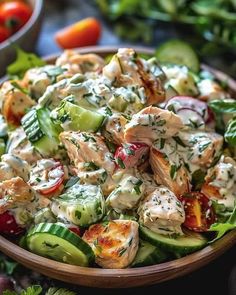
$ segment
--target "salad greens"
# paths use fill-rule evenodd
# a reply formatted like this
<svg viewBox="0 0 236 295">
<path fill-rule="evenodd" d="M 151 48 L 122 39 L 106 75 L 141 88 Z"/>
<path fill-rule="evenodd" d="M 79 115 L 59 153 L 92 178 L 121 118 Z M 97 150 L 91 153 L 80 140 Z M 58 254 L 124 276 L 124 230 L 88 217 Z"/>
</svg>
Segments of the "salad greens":
<svg viewBox="0 0 236 295">
<path fill-rule="evenodd" d="M 38 295 L 42 294 L 42 287 L 38 285 L 33 285 L 35 286 L 28 287 L 26 290 L 22 290 L 19 294 L 14 291 L 8 291 L 8 290 L 3 292 L 3 295 Z M 63 288 L 51 288 L 44 294 L 47 295 L 76 295 L 76 293 L 72 291 L 67 290 Z"/>
<path fill-rule="evenodd" d="M 236 228 L 236 206 L 235 206 L 233 211 L 226 221 L 223 223 L 218 223 L 212 224 L 209 230 L 209 231 L 213 231 L 217 234 L 215 238 L 209 242 L 211 243 L 217 240 L 222 237 L 225 233 L 231 230 Z"/>
<path fill-rule="evenodd" d="M 225 127 L 225 131 L 224 136 L 226 142 L 230 145 L 235 146 L 236 144 L 236 116 L 234 115 L 236 112 L 236 104 L 235 100 L 229 99 L 225 99 L 223 100 L 214 100 L 210 102 L 209 103 L 210 108 L 214 111 L 216 116 L 220 119 L 222 118 L 222 114 L 232 114 L 232 119 L 230 119 L 227 123 Z M 219 121 L 222 123 L 222 120 Z"/>
<path fill-rule="evenodd" d="M 31 68 L 35 67 L 39 67 L 44 65 L 47 63 L 44 61 L 36 55 L 32 53 L 28 53 L 24 51 L 20 48 L 16 46 L 15 45 L 16 51 L 16 59 L 14 63 L 10 64 L 7 68 L 7 73 L 10 77 L 14 77 L 22 78 L 26 71 Z"/>
<path fill-rule="evenodd" d="M 171 22 L 179 23 L 189 25 L 204 38 L 215 43 L 220 43 L 230 47 L 234 48 L 236 44 L 236 32 L 234 29 L 236 22 L 236 5 L 234 0 L 217 0 L 213 1 L 209 0 L 178 0 L 174 1 L 170 0 L 151 0 L 147 1 L 135 0 L 122 0 L 118 1 L 114 0 L 95 0 L 98 6 L 105 16 L 115 23 L 119 33 L 121 33 L 132 39 L 136 38 L 140 38 L 145 41 L 152 41 L 147 38 L 147 31 L 149 36 L 153 36 L 153 32 L 156 21 Z M 135 30 L 135 27 L 142 27 L 146 26 L 145 35 L 143 30 Z M 119 21 L 122 17 L 123 25 Z M 127 28 L 129 33 L 127 35 Z"/>
</svg>

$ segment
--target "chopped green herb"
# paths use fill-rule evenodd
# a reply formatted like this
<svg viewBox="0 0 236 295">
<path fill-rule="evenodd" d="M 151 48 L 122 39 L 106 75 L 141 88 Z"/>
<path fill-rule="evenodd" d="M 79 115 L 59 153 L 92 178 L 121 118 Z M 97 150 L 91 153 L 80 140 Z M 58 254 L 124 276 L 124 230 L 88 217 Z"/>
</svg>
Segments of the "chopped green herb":
<svg viewBox="0 0 236 295">
<path fill-rule="evenodd" d="M 67 182 L 65 186 L 65 190 L 66 189 L 71 187 L 78 182 L 80 178 L 78 176 L 74 176 L 70 178 Z"/>
<path fill-rule="evenodd" d="M 134 189 L 136 193 L 137 194 L 141 194 L 140 186 L 143 184 L 143 181 L 139 179 L 134 185 Z"/>
<path fill-rule="evenodd" d="M 162 138 L 160 140 L 160 149 L 163 149 L 165 145 L 165 140 L 166 139 Z"/>
<path fill-rule="evenodd" d="M 117 159 L 117 164 L 123 169 L 125 169 L 126 168 L 124 163 L 122 159 L 119 157 Z"/>
<path fill-rule="evenodd" d="M 212 142 L 208 142 L 199 146 L 199 152 L 202 153 L 211 143 Z"/>
<path fill-rule="evenodd" d="M 127 250 L 127 248 L 121 248 L 119 251 L 118 255 L 119 257 L 123 255 Z"/>
<path fill-rule="evenodd" d="M 171 165 L 170 172 L 170 176 L 173 180 L 174 179 L 177 171 L 177 169 L 176 165 L 172 164 L 174 165 Z"/>
<path fill-rule="evenodd" d="M 174 141 L 178 144 L 183 147 L 187 147 L 186 146 L 180 138 L 181 137 L 176 136 L 172 138 L 174 139 Z"/>
</svg>

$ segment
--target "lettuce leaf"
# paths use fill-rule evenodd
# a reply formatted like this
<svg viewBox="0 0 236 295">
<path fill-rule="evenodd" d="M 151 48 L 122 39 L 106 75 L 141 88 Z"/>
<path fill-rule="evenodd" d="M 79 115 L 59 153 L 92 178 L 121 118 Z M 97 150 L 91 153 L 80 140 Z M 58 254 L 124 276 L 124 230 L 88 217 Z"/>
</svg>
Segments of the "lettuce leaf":
<svg viewBox="0 0 236 295">
<path fill-rule="evenodd" d="M 31 68 L 44 66 L 46 64 L 45 61 L 44 61 L 36 55 L 32 53 L 28 53 L 24 51 L 20 48 L 19 47 L 15 47 L 16 49 L 16 60 L 11 64 L 7 67 L 7 73 L 10 77 L 17 78 L 22 78 L 27 70 Z"/>
<path fill-rule="evenodd" d="M 225 233 L 231 230 L 236 229 L 236 205 L 232 213 L 226 221 L 225 223 L 216 223 L 212 224 L 209 230 L 207 231 L 215 231 L 216 233 L 216 237 L 212 240 L 209 242 L 211 243 L 217 240 L 222 237 Z"/>
</svg>

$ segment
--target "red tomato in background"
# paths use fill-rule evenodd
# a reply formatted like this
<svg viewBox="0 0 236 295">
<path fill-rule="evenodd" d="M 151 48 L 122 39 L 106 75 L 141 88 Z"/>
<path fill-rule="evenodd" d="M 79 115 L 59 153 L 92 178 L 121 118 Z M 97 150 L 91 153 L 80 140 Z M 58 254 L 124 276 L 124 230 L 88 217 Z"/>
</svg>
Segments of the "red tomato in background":
<svg viewBox="0 0 236 295">
<path fill-rule="evenodd" d="M 14 216 L 8 211 L 6 211 L 0 215 L 0 233 L 2 234 L 13 235 L 13 236 L 21 234 L 24 230 L 23 228 L 18 225 L 16 221 Z"/>
<path fill-rule="evenodd" d="M 90 17 L 79 21 L 73 24 L 58 31 L 55 35 L 55 40 L 58 45 L 62 48 L 64 49 L 68 49 L 85 46 L 96 45 L 100 37 L 102 28 L 100 21 L 95 18 L 91 17 Z"/>
<path fill-rule="evenodd" d="M 0 6 L 0 20 L 5 27 L 10 29 L 12 33 L 13 33 L 17 31 L 28 21 L 32 14 L 32 8 L 27 4 L 23 2 L 19 1 L 12 1 L 10 2 L 3 2 Z"/>
<path fill-rule="evenodd" d="M 0 42 L 2 42 L 6 40 L 10 35 L 10 31 L 5 27 L 1 25 L 0 26 Z"/>
<path fill-rule="evenodd" d="M 215 221 L 216 220 L 216 216 L 210 200 L 203 194 L 199 192 L 191 192 L 180 196 L 179 199 L 182 203 L 184 207 L 185 213 L 185 221 L 183 225 L 191 230 L 198 232 L 206 232 Z"/>
</svg>

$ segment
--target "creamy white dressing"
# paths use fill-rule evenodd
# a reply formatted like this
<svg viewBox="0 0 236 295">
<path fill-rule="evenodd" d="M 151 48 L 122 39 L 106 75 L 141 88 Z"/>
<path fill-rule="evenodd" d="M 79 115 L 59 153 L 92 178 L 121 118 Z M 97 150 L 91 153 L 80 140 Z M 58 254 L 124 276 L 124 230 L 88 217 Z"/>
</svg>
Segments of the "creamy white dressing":
<svg viewBox="0 0 236 295">
<path fill-rule="evenodd" d="M 145 186 L 143 183 L 143 181 L 133 176 L 126 176 L 128 177 L 123 177 L 121 181 L 117 187 L 115 189 L 108 197 L 106 201 L 107 204 L 116 210 L 121 211 L 119 210 L 131 209 L 135 207 L 139 201 L 143 196 L 145 190 Z"/>
<path fill-rule="evenodd" d="M 219 189 L 220 187 L 219 192 L 222 198 L 214 198 L 214 196 L 211 196 L 212 198 L 217 200 L 218 203 L 223 204 L 228 208 L 233 209 L 234 206 L 236 201 L 236 165 L 235 165 L 231 163 L 224 162 L 222 161 L 227 161 L 222 157 L 220 162 L 213 168 L 209 171 L 209 177 L 211 177 L 211 174 L 213 179 L 209 182 L 209 185 L 211 185 Z"/>
<path fill-rule="evenodd" d="M 147 227 L 156 232 L 161 234 L 168 235 L 172 233 L 183 234 L 181 226 L 185 219 L 185 214 L 184 209 L 182 204 L 172 192 L 167 188 L 163 186 L 159 186 L 155 191 L 145 198 L 138 209 L 139 221 Z"/>
<path fill-rule="evenodd" d="M 14 177 L 19 176 L 25 180 L 26 181 L 28 181 L 29 177 L 30 169 L 30 165 L 25 161 L 21 159 L 20 158 L 10 154 L 4 154 L 3 156 L 2 154 L 0 165 L 0 174 L 1 176 L 2 172 L 6 173 L 5 178 L 4 180 L 13 178 Z"/>
</svg>

